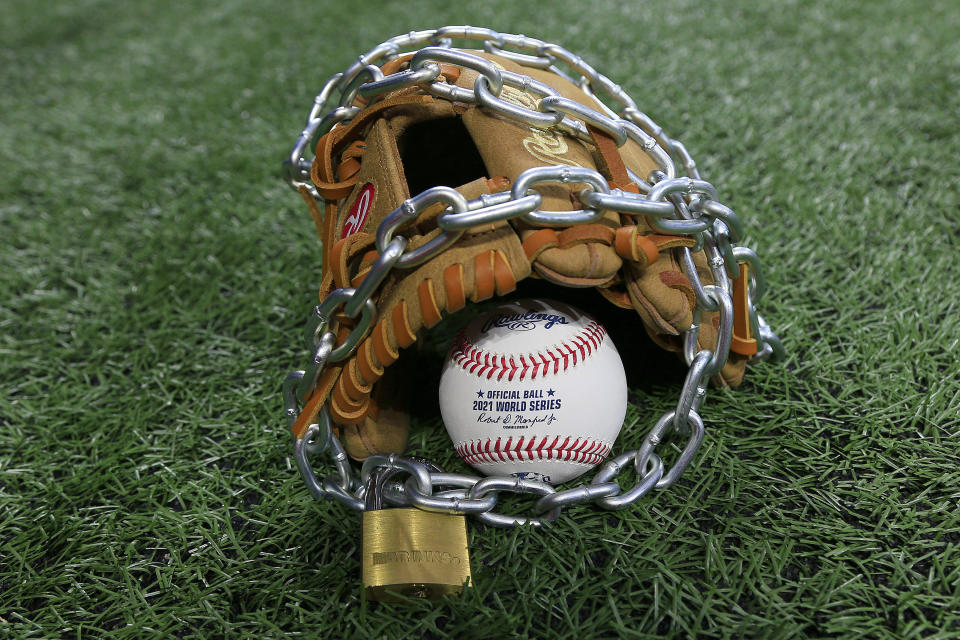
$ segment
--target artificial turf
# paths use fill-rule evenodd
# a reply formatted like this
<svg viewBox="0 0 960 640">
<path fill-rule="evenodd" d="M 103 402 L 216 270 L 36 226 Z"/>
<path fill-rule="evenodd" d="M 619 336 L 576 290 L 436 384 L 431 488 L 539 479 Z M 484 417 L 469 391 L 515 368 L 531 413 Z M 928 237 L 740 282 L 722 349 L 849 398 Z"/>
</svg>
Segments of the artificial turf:
<svg viewBox="0 0 960 640">
<path fill-rule="evenodd" d="M 699 2 L 405 3 L 244 2 L 152 3 L 9 1 L 0 24 L 0 636 L 20 638 L 62 637 L 577 638 L 731 637 L 960 638 L 960 273 L 958 269 L 960 6 L 955 1 L 840 3 Z M 475 587 L 461 598 L 401 604 L 364 603 L 359 592 L 359 517 L 337 503 L 312 501 L 294 468 L 279 394 L 284 374 L 305 362 L 302 328 L 319 286 L 319 246 L 301 199 L 283 183 L 280 167 L 322 82 L 372 46 L 395 34 L 446 24 L 473 24 L 561 43 L 625 87 L 647 113 L 691 150 L 702 173 L 749 226 L 748 244 L 762 256 L 771 289 L 760 310 L 785 341 L 787 361 L 753 367 L 741 389 L 710 391 L 703 411 L 708 431 L 693 465 L 678 484 L 616 514 L 585 507 L 570 510 L 548 529 L 470 527 Z M 650 375 L 637 387 L 618 449 L 634 448 L 656 416 L 675 402 L 682 377 Z M 410 450 L 460 470 L 435 412 L 419 413 Z M 656 356 L 627 364 L 635 371 L 676 370 Z M 531 501 L 519 500 L 507 507 L 524 513 Z"/>
</svg>

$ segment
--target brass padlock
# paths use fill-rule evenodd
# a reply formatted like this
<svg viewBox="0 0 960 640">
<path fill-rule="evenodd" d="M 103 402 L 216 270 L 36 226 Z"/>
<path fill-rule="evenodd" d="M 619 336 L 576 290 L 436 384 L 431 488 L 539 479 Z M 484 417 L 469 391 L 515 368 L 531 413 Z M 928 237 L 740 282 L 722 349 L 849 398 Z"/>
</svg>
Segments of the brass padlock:
<svg viewBox="0 0 960 640">
<path fill-rule="evenodd" d="M 382 492 L 385 482 L 399 471 L 382 467 L 372 473 L 365 498 L 365 510 L 362 516 L 362 577 L 366 599 L 380 601 L 399 601 L 406 597 L 436 599 L 446 594 L 460 594 L 471 578 L 465 517 L 424 511 L 416 508 L 383 508 Z"/>
</svg>

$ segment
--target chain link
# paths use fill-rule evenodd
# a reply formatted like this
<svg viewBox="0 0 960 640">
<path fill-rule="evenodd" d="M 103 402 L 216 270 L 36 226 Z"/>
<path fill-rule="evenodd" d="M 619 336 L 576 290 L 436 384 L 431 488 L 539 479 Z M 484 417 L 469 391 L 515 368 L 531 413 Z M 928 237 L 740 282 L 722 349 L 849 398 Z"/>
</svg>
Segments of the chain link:
<svg viewBox="0 0 960 640">
<path fill-rule="evenodd" d="M 697 240 L 693 249 L 680 248 L 680 262 L 696 296 L 693 323 L 684 336 L 684 355 L 689 368 L 676 408 L 663 414 L 637 448 L 606 461 L 589 484 L 558 491 L 547 483 L 510 477 L 482 477 L 433 471 L 419 461 L 395 455 L 368 457 L 358 477 L 332 427 L 327 407 L 321 407 L 317 419 L 294 444 L 296 464 L 311 493 L 363 511 L 367 483 L 374 468 L 386 467 L 409 475 L 405 481 L 389 481 L 384 487 L 384 498 L 392 504 L 454 514 L 470 514 L 493 526 L 541 525 L 555 520 L 565 507 L 591 503 L 606 509 L 624 509 L 651 491 L 672 485 L 692 461 L 705 432 L 699 410 L 706 395 L 707 381 L 726 364 L 733 328 L 732 278 L 739 277 L 742 263 L 750 266 L 747 299 L 750 325 L 759 348 L 751 363 L 784 356 L 783 346 L 754 306 L 767 289 L 760 262 L 753 250 L 733 245 L 744 237 L 743 224 L 733 211 L 719 202 L 716 189 L 701 177 L 684 145 L 672 139 L 617 85 L 563 47 L 524 36 L 465 26 L 451 26 L 397 36 L 366 52 L 343 72 L 331 76 L 317 95 L 286 163 L 291 184 L 321 198 L 309 179 L 312 160 L 307 154 L 321 135 L 347 123 L 362 110 L 352 105 L 358 96 L 368 99 L 415 85 L 443 99 L 474 104 L 534 128 L 556 128 L 579 139 L 591 140 L 587 125 L 607 133 L 619 147 L 631 139 L 645 149 L 659 167 L 648 179 L 630 174 L 642 193 L 612 189 L 601 173 L 587 168 L 560 166 L 531 168 L 518 175 L 510 192 L 487 194 L 471 201 L 450 187 L 434 187 L 410 198 L 385 218 L 375 234 L 379 258 L 356 288 L 336 289 L 315 309 L 306 329 L 311 357 L 304 370 L 290 373 L 284 383 L 285 414 L 291 426 L 325 366 L 349 357 L 377 319 L 373 297 L 392 269 L 414 267 L 439 255 L 471 227 L 517 218 L 541 227 L 562 227 L 593 222 L 611 210 L 627 216 L 645 216 L 660 233 L 691 235 Z M 467 50 L 451 48 L 453 39 L 480 42 L 483 49 L 531 68 L 547 70 L 576 84 L 600 103 L 601 111 L 560 96 L 555 89 L 526 75 L 508 71 Z M 532 186 L 551 182 L 585 185 L 579 196 L 585 208 L 574 211 L 541 211 L 542 197 Z M 443 206 L 436 220 L 441 232 L 426 243 L 412 248 L 401 232 L 429 207 Z M 496 514 L 500 493 L 539 495 L 530 517 Z M 441 64 L 452 64 L 478 72 L 472 90 L 439 81 Z M 699 348 L 700 318 L 704 311 L 719 313 L 716 343 L 709 349 Z M 658 448 L 671 432 L 687 436 L 687 442 L 670 468 L 665 465 Z M 322 454 L 330 456 L 337 472 L 321 480 L 314 474 L 308 457 Z M 416 48 L 407 69 L 385 76 L 379 66 Z M 339 345 L 331 328 L 336 311 L 356 322 Z M 693 252 L 703 249 L 715 284 L 703 285 L 693 258 Z M 537 111 L 501 99 L 504 86 L 528 95 Z M 630 466 L 638 478 L 625 492 L 616 480 Z M 605 99 L 619 108 L 616 112 L 601 101 Z M 686 175 L 677 176 L 675 159 Z"/>
</svg>

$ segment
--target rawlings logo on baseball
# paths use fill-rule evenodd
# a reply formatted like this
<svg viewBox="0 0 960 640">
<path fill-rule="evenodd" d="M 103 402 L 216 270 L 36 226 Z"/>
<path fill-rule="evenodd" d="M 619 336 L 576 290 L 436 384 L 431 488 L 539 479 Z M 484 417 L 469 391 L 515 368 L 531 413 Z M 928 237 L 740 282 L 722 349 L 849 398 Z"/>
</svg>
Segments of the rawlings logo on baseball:
<svg viewBox="0 0 960 640">
<path fill-rule="evenodd" d="M 543 322 L 543 329 L 549 329 L 558 323 L 563 325 L 568 324 L 567 318 L 561 315 L 554 314 L 538 313 L 531 311 L 521 314 L 510 314 L 506 315 L 502 314 L 492 315 L 490 319 L 485 323 L 481 329 L 481 333 L 485 333 L 492 328 L 504 328 L 515 331 L 528 331 L 534 329 L 539 322 Z"/>
<path fill-rule="evenodd" d="M 527 300 L 504 305 L 470 322 L 457 336 L 446 362 L 440 382 L 440 405 L 444 423 L 462 460 L 484 473 L 563 482 L 580 475 L 606 458 L 621 427 L 626 409 L 626 384 L 624 370 L 618 354 L 604 328 L 597 321 L 570 306 L 554 302 Z"/>
</svg>

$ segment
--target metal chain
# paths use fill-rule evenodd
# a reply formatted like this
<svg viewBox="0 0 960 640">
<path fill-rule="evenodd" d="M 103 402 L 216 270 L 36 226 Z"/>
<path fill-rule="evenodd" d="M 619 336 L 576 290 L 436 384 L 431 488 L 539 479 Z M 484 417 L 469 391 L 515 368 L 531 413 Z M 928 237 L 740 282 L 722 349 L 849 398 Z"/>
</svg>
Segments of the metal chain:
<svg viewBox="0 0 960 640">
<path fill-rule="evenodd" d="M 690 235 L 697 241 L 693 249 L 680 248 L 681 266 L 696 296 L 693 324 L 684 336 L 684 355 L 689 368 L 676 408 L 663 414 L 638 446 L 605 462 L 590 483 L 561 491 L 542 481 L 433 472 L 420 462 L 396 455 L 368 457 L 358 476 L 333 430 L 326 406 L 293 447 L 298 470 L 313 494 L 363 511 L 367 483 L 374 468 L 384 466 L 410 474 L 406 481 L 387 482 L 383 497 L 392 504 L 454 514 L 471 514 L 492 526 L 540 525 L 555 520 L 566 507 L 592 502 L 605 509 L 624 509 L 651 491 L 672 485 L 691 462 L 705 433 L 700 411 L 709 379 L 726 364 L 733 330 L 732 278 L 740 276 L 740 263 L 749 263 L 748 305 L 750 325 L 760 348 L 751 363 L 783 355 L 783 345 L 755 309 L 766 288 L 759 259 L 750 249 L 733 245 L 744 237 L 743 225 L 734 212 L 719 202 L 716 189 L 701 177 L 684 145 L 668 137 L 620 87 L 563 47 L 524 36 L 462 25 L 399 35 L 375 47 L 326 82 L 311 107 L 305 128 L 297 139 L 286 163 L 291 184 L 321 198 L 309 179 L 313 158 L 307 155 L 319 137 L 356 116 L 362 109 L 352 106 L 358 96 L 369 99 L 416 84 L 439 98 L 474 104 L 535 128 L 554 128 L 582 140 L 591 140 L 587 125 L 602 130 L 620 146 L 630 139 L 641 145 L 659 166 L 647 179 L 632 175 L 642 194 L 613 189 L 599 172 L 586 168 L 558 166 L 532 168 L 519 174 L 510 192 L 493 193 L 470 201 L 450 187 L 434 187 L 408 199 L 382 222 L 376 233 L 377 260 L 358 287 L 337 289 L 315 308 L 306 329 L 310 359 L 304 370 L 291 372 L 284 384 L 285 413 L 291 426 L 324 367 L 349 357 L 376 321 L 375 292 L 393 269 L 414 267 L 442 253 L 470 227 L 514 219 L 549 228 L 591 223 L 610 211 L 647 218 L 660 233 Z M 547 70 L 578 85 L 588 95 L 614 103 L 617 112 L 601 102 L 603 112 L 563 97 L 553 88 L 525 75 L 507 71 L 464 49 L 451 49 L 453 39 L 482 42 L 483 49 L 528 67 Z M 584 208 L 576 211 L 541 211 L 542 196 L 531 187 L 550 182 L 586 185 L 579 195 Z M 412 249 L 398 230 L 438 202 L 446 208 L 436 219 L 441 232 L 427 243 Z M 495 514 L 501 492 L 538 495 L 530 517 Z M 440 62 L 477 71 L 473 90 L 440 82 Z M 719 313 L 718 339 L 712 349 L 698 349 L 699 323 L 703 311 Z M 686 435 L 687 442 L 671 466 L 656 451 L 671 431 Z M 320 480 L 314 473 L 308 457 L 324 453 L 332 459 L 337 472 Z M 330 322 L 337 312 L 357 321 L 348 336 L 338 344 Z M 385 77 L 379 66 L 416 48 L 408 68 Z M 703 285 L 693 260 L 693 251 L 704 250 L 715 284 Z M 537 112 L 500 98 L 504 86 L 528 94 Z M 631 466 L 637 476 L 632 487 L 624 490 L 616 479 Z M 675 158 L 686 175 L 676 176 Z"/>
</svg>

